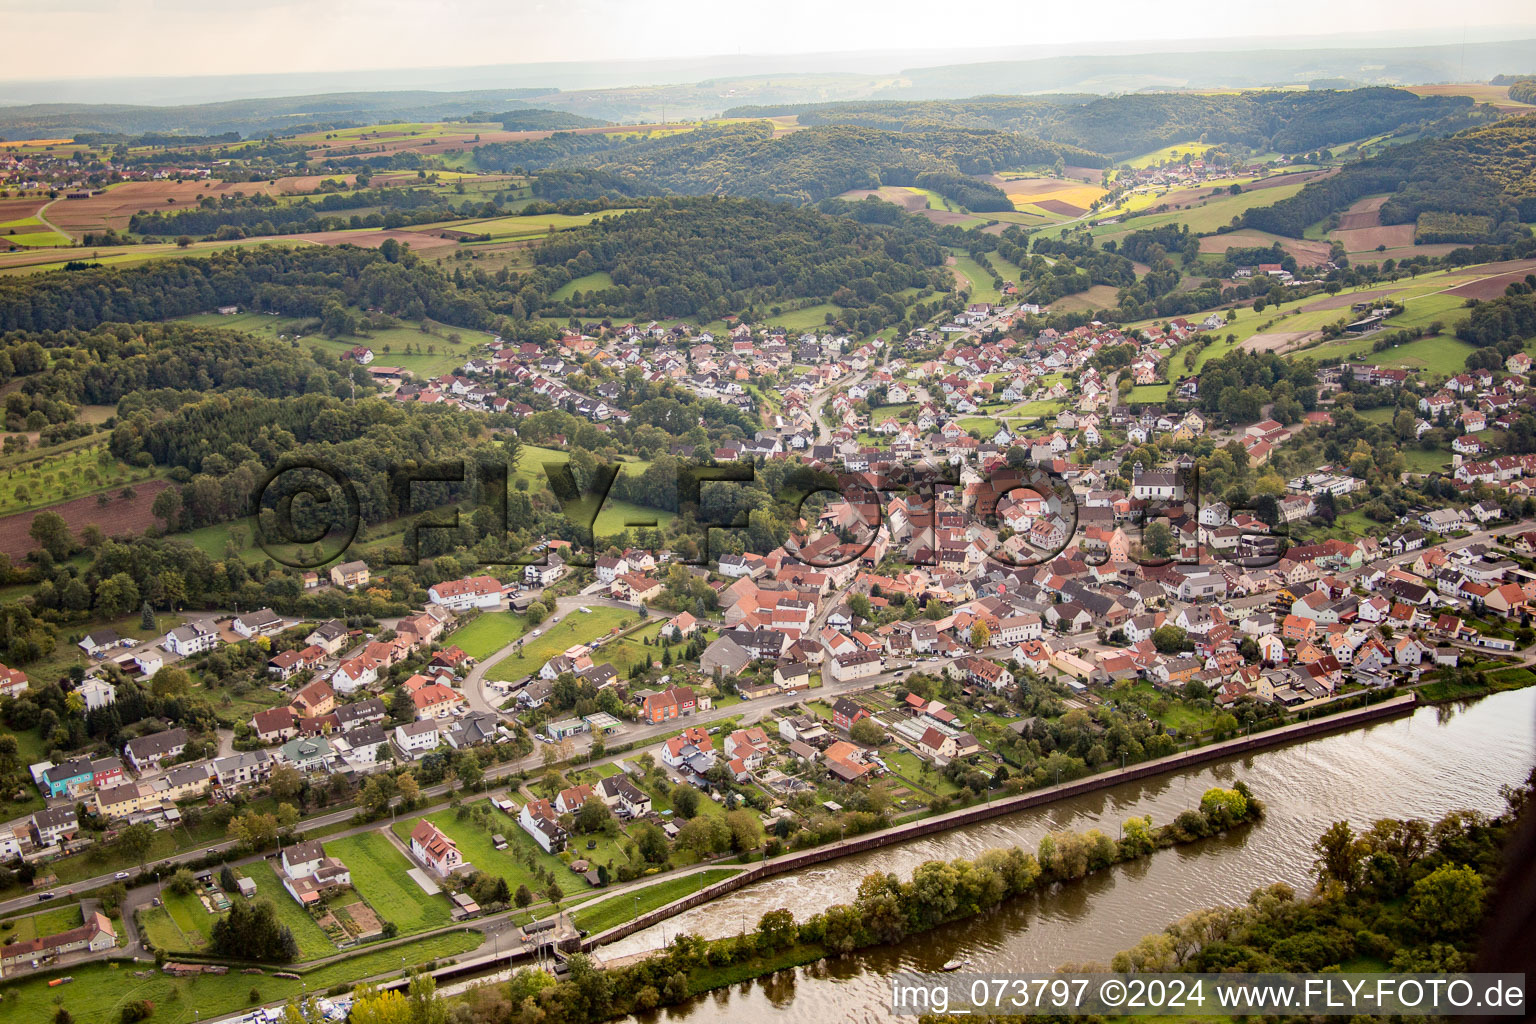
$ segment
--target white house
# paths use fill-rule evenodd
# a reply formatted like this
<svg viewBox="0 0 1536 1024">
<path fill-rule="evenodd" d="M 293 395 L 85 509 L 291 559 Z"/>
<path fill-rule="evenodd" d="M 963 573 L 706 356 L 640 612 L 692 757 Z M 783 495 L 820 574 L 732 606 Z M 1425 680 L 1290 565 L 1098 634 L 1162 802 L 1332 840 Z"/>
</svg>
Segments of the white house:
<svg viewBox="0 0 1536 1024">
<path fill-rule="evenodd" d="M 113 685 L 98 677 L 93 677 L 86 680 L 78 687 L 77 691 L 82 696 L 88 711 L 100 709 L 115 703 L 115 689 Z"/>
<path fill-rule="evenodd" d="M 284 626 L 283 619 L 268 607 L 235 617 L 231 625 L 234 632 L 244 637 L 249 638 L 260 635 L 270 635 L 281 631 Z"/>
<path fill-rule="evenodd" d="M 564 827 L 559 824 L 558 815 L 553 806 L 548 800 L 534 799 L 525 804 L 519 814 L 518 820 L 521 827 L 532 836 L 547 853 L 557 853 L 564 850 L 568 836 Z"/>
<path fill-rule="evenodd" d="M 412 831 L 410 847 L 412 855 L 439 877 L 447 877 L 464 866 L 464 860 L 454 841 L 426 819 L 421 819 Z"/>
<path fill-rule="evenodd" d="M 530 564 L 525 567 L 525 581 L 538 586 L 547 586 L 557 581 L 565 574 L 565 564 L 558 554 L 551 553 L 547 556 L 545 565 Z"/>
<path fill-rule="evenodd" d="M 220 642 L 218 633 L 197 623 L 189 623 L 174 629 L 167 633 L 162 645 L 166 649 L 180 656 L 185 657 L 215 648 Z"/>
<path fill-rule="evenodd" d="M 463 579 L 441 582 L 428 589 L 428 599 L 432 602 L 456 611 L 472 608 L 492 608 L 499 605 L 504 591 L 503 585 L 492 576 L 475 576 Z"/>
<path fill-rule="evenodd" d="M 397 726 L 394 730 L 393 741 L 398 752 L 405 760 L 417 760 L 439 747 L 440 740 L 437 719 L 428 718 Z"/>
</svg>

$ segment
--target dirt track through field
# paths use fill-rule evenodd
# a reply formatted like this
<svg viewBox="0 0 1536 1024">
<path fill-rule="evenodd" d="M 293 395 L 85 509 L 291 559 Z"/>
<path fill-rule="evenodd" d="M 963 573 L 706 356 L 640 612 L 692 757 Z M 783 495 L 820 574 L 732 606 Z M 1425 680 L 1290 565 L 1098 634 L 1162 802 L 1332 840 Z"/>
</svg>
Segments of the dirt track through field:
<svg viewBox="0 0 1536 1024">
<path fill-rule="evenodd" d="M 1387 295 L 1403 290 L 1406 285 L 1396 288 L 1381 288 L 1329 296 L 1316 302 L 1301 307 L 1302 312 L 1348 308 L 1356 302 L 1360 302 Z"/>
<path fill-rule="evenodd" d="M 1536 261 L 1523 261 L 1532 265 L 1457 286 L 1448 290 L 1449 294 L 1464 298 L 1473 298 L 1483 300 L 1493 299 L 1503 295 L 1506 287 L 1512 283 L 1523 282 L 1526 276 L 1536 272 Z"/>
</svg>

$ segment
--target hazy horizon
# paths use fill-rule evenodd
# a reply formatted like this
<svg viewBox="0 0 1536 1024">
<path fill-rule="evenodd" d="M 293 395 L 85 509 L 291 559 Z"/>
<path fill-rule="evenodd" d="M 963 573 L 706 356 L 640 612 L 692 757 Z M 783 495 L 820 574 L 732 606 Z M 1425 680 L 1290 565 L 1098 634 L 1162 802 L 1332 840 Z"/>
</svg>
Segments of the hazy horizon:
<svg viewBox="0 0 1536 1024">
<path fill-rule="evenodd" d="M 1213 14 L 1208 4 L 1176 0 L 1155 7 L 1119 0 L 1098 6 L 1088 19 L 1074 6 L 996 14 L 990 22 L 969 15 L 945 20 L 917 0 L 866 0 L 829 4 L 821 0 L 784 0 L 770 7 L 694 0 L 572 0 L 568 3 L 450 0 L 424 5 L 411 0 L 341 0 L 325 6 L 300 5 L 292 0 L 254 0 L 227 10 L 195 0 L 153 0 L 131 7 L 114 0 L 65 0 L 46 7 L 0 0 L 0 16 L 20 42 L 0 65 L 0 83 L 20 83 L 246 76 L 319 76 L 530 66 L 542 69 L 610 62 L 624 66 L 705 60 L 786 61 L 829 55 L 862 55 L 857 71 L 883 56 L 953 54 L 958 62 L 1066 54 L 1155 52 L 1172 43 L 1245 49 L 1325 47 L 1333 40 L 1379 46 L 1439 45 L 1509 40 L 1509 32 L 1536 32 L 1536 11 L 1524 0 L 1489 0 L 1448 16 L 1443 4 L 1419 0 L 1341 4 L 1328 0 L 1294 0 L 1280 20 L 1270 8 L 1233 8 Z M 72 51 L 91 54 L 89 65 L 66 64 L 59 57 Z M 1096 30 L 1108 23 L 1119 38 L 1103 39 Z"/>
</svg>

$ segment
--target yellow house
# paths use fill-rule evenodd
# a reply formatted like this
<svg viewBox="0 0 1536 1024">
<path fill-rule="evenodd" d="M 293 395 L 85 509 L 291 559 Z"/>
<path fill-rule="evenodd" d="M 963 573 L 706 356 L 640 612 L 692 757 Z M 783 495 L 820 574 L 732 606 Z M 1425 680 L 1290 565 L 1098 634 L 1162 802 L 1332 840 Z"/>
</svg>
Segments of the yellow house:
<svg viewBox="0 0 1536 1024">
<path fill-rule="evenodd" d="M 1092 665 L 1083 659 L 1067 651 L 1062 651 L 1051 654 L 1050 664 L 1059 671 L 1072 676 L 1082 681 L 1086 681 L 1091 675 L 1094 669 Z"/>
<path fill-rule="evenodd" d="M 152 799 L 149 789 L 135 782 L 127 782 L 109 788 L 97 791 L 95 795 L 98 813 L 107 818 L 126 818 L 141 810 L 146 799 Z"/>
</svg>

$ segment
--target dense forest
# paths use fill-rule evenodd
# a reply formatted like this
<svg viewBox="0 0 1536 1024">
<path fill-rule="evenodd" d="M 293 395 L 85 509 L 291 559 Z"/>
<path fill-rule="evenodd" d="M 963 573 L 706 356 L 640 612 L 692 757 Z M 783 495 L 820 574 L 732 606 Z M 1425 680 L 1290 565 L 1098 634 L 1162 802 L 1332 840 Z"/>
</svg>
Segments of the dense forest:
<svg viewBox="0 0 1536 1024">
<path fill-rule="evenodd" d="M 524 273 L 457 266 L 450 271 L 421 260 L 391 239 L 375 250 L 347 246 L 294 248 L 263 246 L 214 253 L 207 258 L 153 262 L 125 268 L 96 267 L 0 281 L 0 330 L 91 329 L 102 323 L 167 320 L 230 304 L 294 316 L 323 318 L 332 334 L 350 334 L 359 329 L 353 306 L 416 322 L 425 317 L 456 327 L 496 331 L 504 336 L 547 341 L 557 329 L 534 316 L 603 315 L 718 318 L 726 314 L 835 301 L 868 331 L 896 322 L 921 291 L 945 290 L 944 247 L 964 238 L 964 233 L 900 213 L 889 225 L 866 225 L 847 217 L 755 200 L 678 198 L 656 202 L 652 207 L 550 236 L 533 251 L 534 268 Z M 552 296 L 566 282 L 599 271 L 609 272 L 613 286 L 556 300 Z"/>
<path fill-rule="evenodd" d="M 1383 224 L 1413 223 L 1422 213 L 1431 212 L 1487 217 L 1494 228 L 1488 240 L 1496 240 L 1518 227 L 1518 220 L 1536 220 L 1536 114 L 1477 127 L 1447 138 L 1425 139 L 1393 147 L 1377 155 L 1344 167 L 1338 174 L 1307 184 L 1298 194 L 1274 204 L 1252 208 L 1243 213 L 1242 226 L 1299 238 L 1308 226 L 1344 209 L 1363 197 L 1384 192 L 1394 193 L 1379 211 Z"/>
<path fill-rule="evenodd" d="M 474 113 L 463 119 L 469 122 L 500 122 L 506 131 L 541 131 L 550 130 L 559 131 L 587 127 L 599 127 L 610 123 L 605 121 L 568 112 L 544 109 L 509 110 L 501 113 Z"/>
<path fill-rule="evenodd" d="M 1536 282 L 1536 275 L 1527 275 L 1525 282 L 1508 285 L 1506 295 L 1492 300 L 1474 303 L 1469 310 L 1467 318 L 1457 323 L 1455 331 L 1457 337 L 1479 347 L 1493 346 L 1510 339 L 1523 339 L 1536 335 Z"/>
<path fill-rule="evenodd" d="M 547 296 L 567 281 L 598 271 L 608 271 L 614 286 L 569 301 L 571 307 L 585 312 L 664 317 L 700 316 L 710 319 L 751 306 L 811 297 L 851 306 L 882 305 L 893 317 L 900 314 L 904 290 L 941 287 L 944 251 L 933 239 L 915 231 L 883 231 L 813 211 L 752 200 L 686 199 L 665 201 L 652 209 L 603 220 L 550 238 L 533 254 L 538 268 L 518 295 L 530 308 L 548 306 Z"/>
<path fill-rule="evenodd" d="M 469 206 L 455 207 L 448 199 L 427 189 L 362 189 L 293 201 L 280 201 L 266 194 L 206 196 L 195 208 L 137 213 L 130 219 L 129 230 L 137 234 L 161 236 L 202 235 L 227 238 L 369 228 L 393 228 L 472 216 L 498 216 L 501 210 L 493 204 L 483 210 Z M 346 214 L 360 209 L 368 212 Z"/>
<path fill-rule="evenodd" d="M 1196 139 L 1211 143 L 1236 143 L 1258 151 L 1302 152 L 1430 122 L 1471 108 L 1470 98 L 1442 96 L 1422 97 L 1397 89 L 1369 88 L 1347 91 L 1268 91 L 1221 95 L 1143 94 L 1108 97 L 1057 95 L 1033 97 L 977 97 L 965 100 L 856 102 L 777 107 L 736 108 L 727 115 L 746 117 L 797 114 L 801 125 L 855 125 L 901 132 L 927 132 L 940 128 L 997 129 L 1022 132 L 1123 158 Z"/>
<path fill-rule="evenodd" d="M 962 180 L 964 176 L 985 175 L 1005 168 L 1063 161 L 1086 166 L 1105 166 L 1105 158 L 1073 146 L 1051 143 L 1006 131 L 937 129 L 910 134 L 858 127 L 828 126 L 778 135 L 767 121 L 704 128 L 681 134 L 635 139 L 596 135 L 557 134 L 541 140 L 483 146 L 476 152 L 479 165 L 487 170 L 535 172 L 581 168 L 603 172 L 629 183 L 628 194 L 726 194 L 807 204 L 853 189 L 871 189 L 886 185 L 915 185 L 922 174 L 936 175 L 929 186 L 965 204 L 966 197 L 985 202 L 987 210 L 997 208 L 997 195 L 980 182 Z"/>
<path fill-rule="evenodd" d="M 44 412 L 48 423 L 68 422 L 83 404 L 116 406 L 125 400 L 134 407 L 166 408 L 219 391 L 245 389 L 273 398 L 310 393 L 348 395 L 355 386 L 372 387 L 365 373 L 353 366 L 344 366 L 321 352 L 301 349 L 292 344 L 233 331 L 198 327 L 184 323 L 103 325 L 89 332 L 60 331 L 31 334 L 15 333 L 0 339 L 0 385 L 17 377 L 18 385 L 7 394 L 7 418 L 21 405 Z"/>
<path fill-rule="evenodd" d="M 351 247 L 299 247 L 263 246 L 217 252 L 204 259 L 156 261 L 123 268 L 100 267 L 0 280 L 0 330 L 90 329 L 103 322 L 154 321 L 209 311 L 227 303 L 299 316 L 320 316 L 328 304 L 361 305 L 414 319 L 425 316 L 460 327 L 479 329 L 491 327 L 495 318 L 480 297 L 466 293 L 441 272 L 387 242 L 376 251 Z"/>
<path fill-rule="evenodd" d="M 1252 422 L 1260 419 L 1262 409 L 1272 402 L 1281 407 L 1274 414 L 1284 422 L 1294 422 L 1304 410 L 1311 410 L 1316 404 L 1316 380 L 1310 361 L 1296 362 L 1271 352 L 1257 353 L 1238 349 L 1206 362 L 1201 372 L 1198 404 L 1201 411 L 1220 424 Z"/>
</svg>

